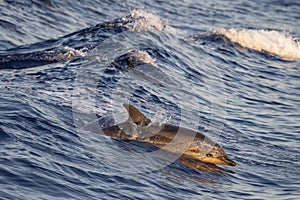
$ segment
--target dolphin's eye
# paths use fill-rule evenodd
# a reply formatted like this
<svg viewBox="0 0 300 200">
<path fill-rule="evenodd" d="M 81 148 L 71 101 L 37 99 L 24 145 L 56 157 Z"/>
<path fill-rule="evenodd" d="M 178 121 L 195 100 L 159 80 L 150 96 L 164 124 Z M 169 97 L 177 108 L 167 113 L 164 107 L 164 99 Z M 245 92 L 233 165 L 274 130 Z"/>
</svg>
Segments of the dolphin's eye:
<svg viewBox="0 0 300 200">
<path fill-rule="evenodd" d="M 205 156 L 209 157 L 213 157 L 214 156 L 210 153 L 209 153 Z"/>
</svg>

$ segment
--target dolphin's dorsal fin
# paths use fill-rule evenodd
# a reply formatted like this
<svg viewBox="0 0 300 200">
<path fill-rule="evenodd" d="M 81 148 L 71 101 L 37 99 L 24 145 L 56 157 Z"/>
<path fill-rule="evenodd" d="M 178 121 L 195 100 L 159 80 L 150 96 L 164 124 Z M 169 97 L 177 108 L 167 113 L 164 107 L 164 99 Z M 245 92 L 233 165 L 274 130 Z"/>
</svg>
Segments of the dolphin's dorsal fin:
<svg viewBox="0 0 300 200">
<path fill-rule="evenodd" d="M 152 121 L 149 119 L 136 108 L 132 105 L 128 104 L 123 104 L 123 105 L 127 110 L 130 117 L 130 119 L 128 120 L 130 120 L 134 123 L 141 126 L 146 126 Z"/>
</svg>

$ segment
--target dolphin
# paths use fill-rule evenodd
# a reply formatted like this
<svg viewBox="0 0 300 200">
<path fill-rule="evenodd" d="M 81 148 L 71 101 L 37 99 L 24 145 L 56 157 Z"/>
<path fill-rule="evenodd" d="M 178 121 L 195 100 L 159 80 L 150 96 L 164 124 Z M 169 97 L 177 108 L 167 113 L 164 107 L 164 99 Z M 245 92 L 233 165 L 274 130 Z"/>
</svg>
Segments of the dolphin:
<svg viewBox="0 0 300 200">
<path fill-rule="evenodd" d="M 162 124 L 162 123 L 153 122 L 132 105 L 128 104 L 124 104 L 129 116 L 128 120 L 122 123 L 105 128 L 102 128 L 102 132 L 106 135 L 114 138 L 126 140 L 133 140 L 150 143 L 156 147 L 162 148 L 172 142 L 174 144 L 172 148 L 166 149 L 171 152 L 175 152 L 177 147 L 184 145 L 186 145 L 186 147 L 178 160 L 187 167 L 205 171 L 221 172 L 222 168 L 216 166 L 216 164 L 231 166 L 235 166 L 238 164 L 230 159 L 228 157 L 223 148 L 218 144 L 214 142 L 206 136 L 196 131 L 166 123 Z M 188 145 L 185 144 L 188 140 Z"/>
</svg>

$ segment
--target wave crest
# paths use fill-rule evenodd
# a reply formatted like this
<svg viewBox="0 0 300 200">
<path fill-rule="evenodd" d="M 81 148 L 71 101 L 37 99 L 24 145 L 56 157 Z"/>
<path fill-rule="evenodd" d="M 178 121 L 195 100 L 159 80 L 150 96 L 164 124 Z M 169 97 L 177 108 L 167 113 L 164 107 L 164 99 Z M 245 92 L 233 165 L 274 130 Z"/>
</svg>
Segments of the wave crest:
<svg viewBox="0 0 300 200">
<path fill-rule="evenodd" d="M 152 65 L 152 66 L 157 67 L 156 60 L 156 59 L 151 57 L 146 51 L 138 50 L 133 52 L 132 51 L 131 56 L 133 56 L 137 61 L 141 62 Z"/>
<path fill-rule="evenodd" d="M 130 15 L 134 20 L 135 18 L 134 24 L 132 30 L 135 31 L 139 32 L 145 30 L 143 31 L 147 31 L 156 30 L 161 32 L 161 31 L 165 30 L 168 32 L 172 32 L 174 31 L 169 25 L 167 20 L 163 20 L 158 16 L 153 13 L 143 10 L 142 10 L 135 9 L 131 11 Z"/>
<path fill-rule="evenodd" d="M 293 37 L 287 33 L 273 30 L 263 30 L 241 29 L 242 30 L 234 29 L 216 28 L 210 33 L 214 34 L 221 35 L 225 37 L 231 41 L 231 42 L 236 43 L 243 47 L 251 49 L 258 51 L 265 52 L 276 55 L 282 58 L 290 60 L 300 60 L 300 44 L 299 39 Z"/>
</svg>

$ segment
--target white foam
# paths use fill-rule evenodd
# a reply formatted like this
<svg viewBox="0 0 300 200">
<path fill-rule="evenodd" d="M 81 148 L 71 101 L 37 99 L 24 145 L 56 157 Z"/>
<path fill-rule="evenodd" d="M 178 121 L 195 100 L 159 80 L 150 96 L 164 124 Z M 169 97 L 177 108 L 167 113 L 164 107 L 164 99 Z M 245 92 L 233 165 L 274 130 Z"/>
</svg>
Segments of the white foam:
<svg viewBox="0 0 300 200">
<path fill-rule="evenodd" d="M 83 57 L 87 55 L 86 50 L 85 48 L 78 50 L 75 49 L 67 46 L 66 45 L 63 49 L 66 51 L 68 51 L 62 55 L 65 55 L 63 56 L 69 59 L 71 58 L 78 57 Z"/>
<path fill-rule="evenodd" d="M 170 27 L 167 20 L 163 20 L 158 16 L 153 13 L 143 10 L 139 9 L 135 9 L 130 12 L 131 17 L 135 19 L 135 22 L 133 27 L 133 31 L 135 31 L 139 32 L 144 30 L 145 31 L 149 31 L 154 30 L 161 31 L 165 30 L 168 32 L 174 32 L 173 28 Z"/>
<path fill-rule="evenodd" d="M 231 41 L 240 45 L 243 47 L 251 49 L 258 51 L 267 52 L 278 56 L 285 59 L 292 60 L 300 60 L 300 43 L 298 39 L 293 37 L 287 33 L 273 30 L 263 30 L 241 29 L 242 30 L 234 29 L 217 28 L 211 31 L 214 34 L 222 35 Z"/>
<path fill-rule="evenodd" d="M 78 50 L 75 49 L 67 46 L 61 48 L 48 51 L 45 51 L 44 54 L 44 58 L 48 59 L 49 60 L 63 61 L 72 59 L 86 56 L 87 54 L 87 49 L 85 48 Z"/>
<path fill-rule="evenodd" d="M 157 67 L 156 60 L 156 59 L 151 57 L 146 51 L 138 50 L 133 52 L 132 51 L 131 56 L 132 56 L 138 61 L 146 63 L 151 65 L 155 67 Z"/>
</svg>

